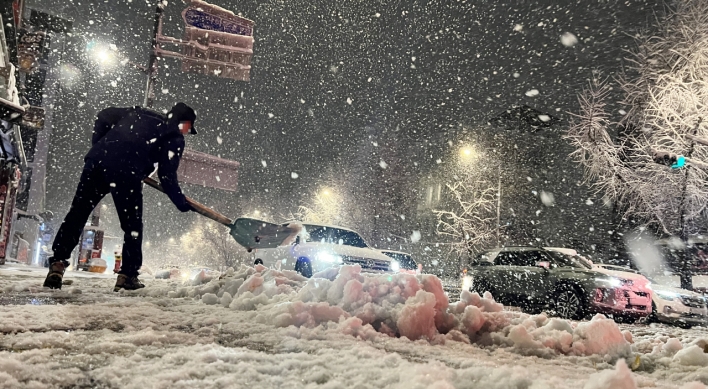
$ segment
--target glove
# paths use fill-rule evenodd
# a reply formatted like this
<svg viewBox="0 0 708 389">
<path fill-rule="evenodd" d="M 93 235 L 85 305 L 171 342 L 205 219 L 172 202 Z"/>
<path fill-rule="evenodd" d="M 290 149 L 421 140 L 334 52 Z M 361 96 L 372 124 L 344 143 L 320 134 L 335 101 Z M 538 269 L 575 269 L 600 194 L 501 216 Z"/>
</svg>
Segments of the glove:
<svg viewBox="0 0 708 389">
<path fill-rule="evenodd" d="M 175 201 L 174 203 L 178 210 L 182 212 L 187 212 L 193 210 L 193 209 L 190 204 L 186 201 L 186 197 L 185 199 L 183 196 L 182 201 Z"/>
</svg>

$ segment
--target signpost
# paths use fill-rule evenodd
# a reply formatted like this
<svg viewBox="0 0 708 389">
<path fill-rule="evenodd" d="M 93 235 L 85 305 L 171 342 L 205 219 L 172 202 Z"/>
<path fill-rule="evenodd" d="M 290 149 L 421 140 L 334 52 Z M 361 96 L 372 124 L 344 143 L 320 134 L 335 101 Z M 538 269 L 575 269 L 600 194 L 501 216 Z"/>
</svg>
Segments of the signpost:
<svg viewBox="0 0 708 389">
<path fill-rule="evenodd" d="M 157 57 L 169 57 L 182 59 L 182 71 L 210 75 L 242 81 L 250 81 L 251 60 L 253 53 L 253 34 L 254 22 L 250 20 L 236 15 L 232 12 L 201 0 L 191 0 L 189 5 L 183 10 L 182 15 L 185 25 L 184 40 L 162 35 L 162 18 L 164 6 L 161 1 L 156 8 L 151 54 L 147 70 L 148 76 L 144 102 L 145 107 L 151 107 L 154 100 L 154 84 L 157 73 Z M 181 53 L 165 49 L 161 45 L 175 45 L 183 48 Z"/>
</svg>

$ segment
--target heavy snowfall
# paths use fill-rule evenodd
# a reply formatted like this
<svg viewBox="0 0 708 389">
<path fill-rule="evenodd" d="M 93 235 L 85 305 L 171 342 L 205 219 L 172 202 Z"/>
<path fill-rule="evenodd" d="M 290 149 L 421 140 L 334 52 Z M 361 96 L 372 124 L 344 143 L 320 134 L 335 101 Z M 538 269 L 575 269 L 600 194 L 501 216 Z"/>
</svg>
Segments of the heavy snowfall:
<svg viewBox="0 0 708 389">
<path fill-rule="evenodd" d="M 9 0 L 0 3 L 3 30 L 0 39 L 0 389 L 87 388 L 272 388 L 707 389 L 708 373 L 708 0 L 589 0 L 409 1 L 393 0 L 216 0 L 152 1 Z"/>
</svg>

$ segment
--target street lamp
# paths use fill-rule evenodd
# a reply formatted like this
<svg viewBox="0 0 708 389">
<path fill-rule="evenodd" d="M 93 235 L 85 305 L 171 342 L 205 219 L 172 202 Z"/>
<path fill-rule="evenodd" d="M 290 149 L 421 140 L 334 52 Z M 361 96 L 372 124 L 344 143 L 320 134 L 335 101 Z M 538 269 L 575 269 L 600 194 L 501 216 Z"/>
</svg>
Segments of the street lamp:
<svg viewBox="0 0 708 389">
<path fill-rule="evenodd" d="M 107 44 L 95 41 L 89 41 L 86 46 L 86 50 L 91 60 L 103 68 L 109 68 L 116 64 L 118 58 L 117 51 L 117 47 L 113 44 Z"/>
<path fill-rule="evenodd" d="M 474 146 L 468 145 L 464 145 L 459 150 L 459 160 L 461 164 L 468 164 L 475 161 L 479 157 L 479 153 L 477 151 Z"/>
</svg>

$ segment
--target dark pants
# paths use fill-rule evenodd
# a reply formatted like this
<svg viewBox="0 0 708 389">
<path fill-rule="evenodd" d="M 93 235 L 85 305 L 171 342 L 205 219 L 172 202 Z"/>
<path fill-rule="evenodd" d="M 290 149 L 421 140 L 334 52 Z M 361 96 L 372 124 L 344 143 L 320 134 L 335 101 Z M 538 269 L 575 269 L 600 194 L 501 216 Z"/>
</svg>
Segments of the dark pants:
<svg viewBox="0 0 708 389">
<path fill-rule="evenodd" d="M 71 207 L 62 224 L 53 243 L 54 261 L 65 261 L 69 259 L 73 250 L 78 243 L 84 227 L 95 206 L 110 192 L 113 198 L 124 235 L 122 266 L 120 273 L 130 276 L 137 276 L 142 263 L 142 240 L 143 234 L 142 211 L 143 204 L 142 197 L 142 179 L 130 172 L 122 172 L 104 168 L 101 164 L 88 160 L 85 164 Z"/>
</svg>

